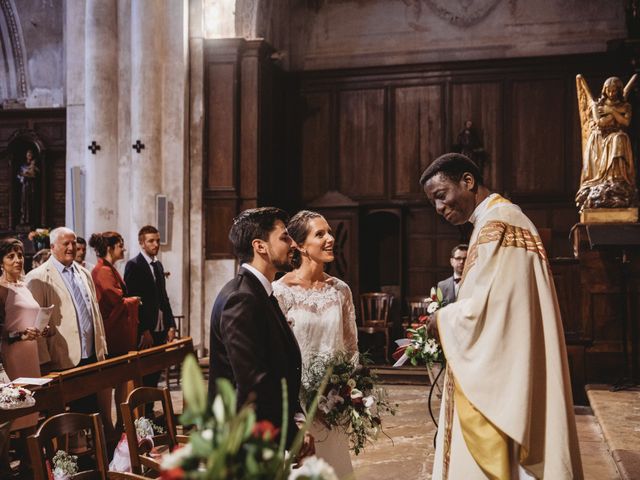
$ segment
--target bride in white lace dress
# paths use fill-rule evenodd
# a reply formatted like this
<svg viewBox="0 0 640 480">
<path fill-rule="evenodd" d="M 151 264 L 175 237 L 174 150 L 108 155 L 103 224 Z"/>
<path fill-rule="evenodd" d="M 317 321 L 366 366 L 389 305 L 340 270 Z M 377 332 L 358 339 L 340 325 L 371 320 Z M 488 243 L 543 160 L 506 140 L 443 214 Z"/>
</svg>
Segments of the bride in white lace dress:
<svg viewBox="0 0 640 480">
<path fill-rule="evenodd" d="M 308 211 L 300 211 L 292 218 L 287 226 L 290 235 L 297 245 L 297 251 L 294 257 L 294 270 L 274 283 L 274 292 L 299 344 L 302 355 L 304 383 L 304 372 L 311 358 L 319 354 L 331 355 L 336 352 L 346 352 L 352 356 L 354 364 L 358 361 L 357 329 L 355 321 L 355 313 L 351 290 L 345 282 L 324 272 L 325 264 L 334 260 L 334 238 L 327 222 L 319 213 Z M 353 474 L 347 434 L 338 429 L 327 429 L 322 423 L 315 421 L 310 428 L 315 440 L 316 455 L 330 463 L 340 478 Z"/>
</svg>

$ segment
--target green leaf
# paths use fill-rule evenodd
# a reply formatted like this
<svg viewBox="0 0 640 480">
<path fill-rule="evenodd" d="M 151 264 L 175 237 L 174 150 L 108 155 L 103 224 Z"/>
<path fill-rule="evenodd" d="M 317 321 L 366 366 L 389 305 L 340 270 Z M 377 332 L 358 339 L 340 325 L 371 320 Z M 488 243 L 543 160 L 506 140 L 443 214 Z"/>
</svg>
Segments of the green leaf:
<svg viewBox="0 0 640 480">
<path fill-rule="evenodd" d="M 220 378 L 216 380 L 216 385 L 218 394 L 222 399 L 223 404 L 225 408 L 226 417 L 228 418 L 234 416 L 236 413 L 236 394 L 235 390 L 230 381 L 225 378 Z"/>
<path fill-rule="evenodd" d="M 442 303 L 444 297 L 442 291 L 438 286 L 436 295 L 439 303 Z"/>
<path fill-rule="evenodd" d="M 185 402 L 190 413 L 194 418 L 203 416 L 206 410 L 207 404 L 207 394 L 203 375 L 196 359 L 194 355 L 190 354 L 185 359 L 182 366 L 183 392 Z"/>
</svg>

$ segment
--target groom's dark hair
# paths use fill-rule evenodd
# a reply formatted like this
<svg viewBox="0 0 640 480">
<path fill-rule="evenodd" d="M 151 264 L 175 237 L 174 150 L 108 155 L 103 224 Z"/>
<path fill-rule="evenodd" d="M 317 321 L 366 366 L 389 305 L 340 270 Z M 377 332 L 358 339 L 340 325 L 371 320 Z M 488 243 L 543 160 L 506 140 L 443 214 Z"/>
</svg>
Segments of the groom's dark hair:
<svg viewBox="0 0 640 480">
<path fill-rule="evenodd" d="M 289 215 L 284 210 L 274 207 L 261 207 L 259 208 L 249 209 L 242 212 L 234 218 L 228 237 L 233 247 L 235 255 L 241 263 L 247 263 L 253 260 L 254 255 L 252 243 L 254 239 L 267 240 L 270 233 L 274 228 L 275 223 L 278 219 L 286 225 L 289 219 Z"/>
</svg>

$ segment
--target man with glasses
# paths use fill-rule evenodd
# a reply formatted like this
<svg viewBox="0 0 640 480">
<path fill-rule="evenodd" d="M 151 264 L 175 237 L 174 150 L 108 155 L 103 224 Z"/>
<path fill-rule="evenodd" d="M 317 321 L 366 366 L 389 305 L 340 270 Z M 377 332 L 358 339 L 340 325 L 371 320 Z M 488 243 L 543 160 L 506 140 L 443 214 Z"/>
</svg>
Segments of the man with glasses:
<svg viewBox="0 0 640 480">
<path fill-rule="evenodd" d="M 443 297 L 443 301 L 448 304 L 454 302 L 457 297 L 467 255 L 468 245 L 464 244 L 459 244 L 453 248 L 451 252 L 450 263 L 453 269 L 453 275 L 438 283 L 438 288 L 442 291 Z"/>
</svg>

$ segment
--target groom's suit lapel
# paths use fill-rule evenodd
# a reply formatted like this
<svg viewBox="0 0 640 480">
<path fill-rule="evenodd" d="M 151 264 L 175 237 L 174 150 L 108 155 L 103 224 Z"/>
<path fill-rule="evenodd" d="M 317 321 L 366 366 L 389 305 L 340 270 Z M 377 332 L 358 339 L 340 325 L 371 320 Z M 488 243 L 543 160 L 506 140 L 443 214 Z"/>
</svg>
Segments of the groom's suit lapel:
<svg viewBox="0 0 640 480">
<path fill-rule="evenodd" d="M 295 348 L 297 355 L 300 355 L 299 347 L 294 335 L 286 320 L 286 319 L 280 308 L 275 305 L 269 297 L 263 286 L 257 278 L 252 273 L 242 267 L 239 272 L 239 274 L 245 276 L 251 283 L 253 292 L 258 296 L 260 301 L 270 313 L 272 318 L 272 322 L 279 328 L 283 336 L 288 339 L 288 343 Z"/>
</svg>

